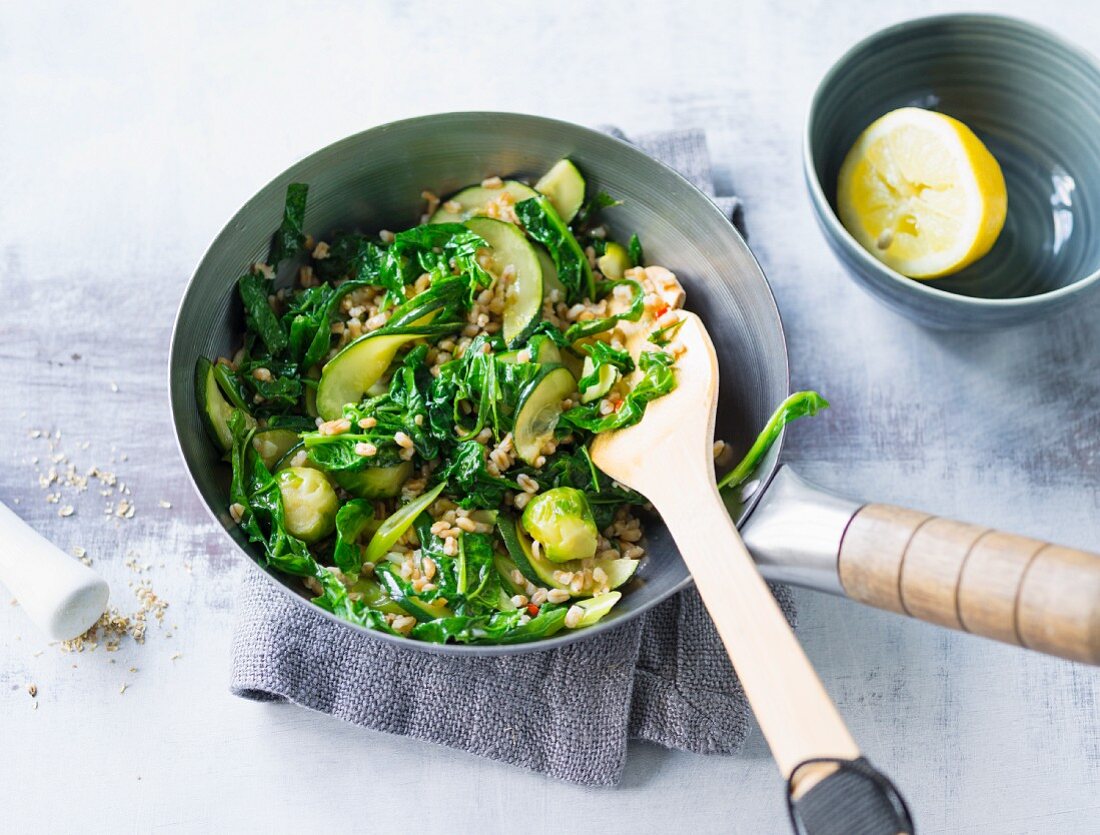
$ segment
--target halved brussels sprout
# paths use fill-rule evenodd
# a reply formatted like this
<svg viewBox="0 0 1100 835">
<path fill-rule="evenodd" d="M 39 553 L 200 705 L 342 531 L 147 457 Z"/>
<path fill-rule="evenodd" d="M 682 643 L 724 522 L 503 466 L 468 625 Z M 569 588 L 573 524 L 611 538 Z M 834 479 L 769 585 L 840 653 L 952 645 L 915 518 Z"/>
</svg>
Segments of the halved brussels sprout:
<svg viewBox="0 0 1100 835">
<path fill-rule="evenodd" d="M 598 533 L 590 507 L 583 492 L 572 487 L 557 487 L 536 496 L 526 506 L 522 518 L 523 527 L 531 537 L 540 543 L 546 557 L 555 562 L 594 557 L 597 547 Z"/>
<path fill-rule="evenodd" d="M 276 477 L 283 504 L 287 532 L 307 543 L 314 543 L 331 534 L 335 528 L 335 519 L 339 504 L 338 497 L 325 475 L 318 470 L 304 467 L 290 467 L 277 473 Z"/>
</svg>

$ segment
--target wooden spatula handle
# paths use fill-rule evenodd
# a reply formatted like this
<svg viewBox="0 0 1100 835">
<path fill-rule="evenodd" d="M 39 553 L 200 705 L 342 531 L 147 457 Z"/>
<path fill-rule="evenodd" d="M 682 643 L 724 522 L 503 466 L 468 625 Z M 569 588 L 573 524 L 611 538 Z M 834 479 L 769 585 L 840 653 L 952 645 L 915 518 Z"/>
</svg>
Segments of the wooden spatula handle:
<svg viewBox="0 0 1100 835">
<path fill-rule="evenodd" d="M 723 642 L 781 772 L 789 778 L 799 764 L 808 759 L 827 758 L 855 759 L 860 752 L 744 545 L 716 490 L 708 485 L 706 473 L 683 482 L 702 486 L 689 490 L 671 481 L 663 493 L 652 497 L 668 526 Z"/>
<path fill-rule="evenodd" d="M 841 544 L 838 563 L 839 578 L 847 594 L 858 601 L 924 620 L 1082 662 L 1100 665 L 1100 555 L 1094 554 L 889 505 L 869 504 L 860 509 L 850 522 Z"/>
</svg>

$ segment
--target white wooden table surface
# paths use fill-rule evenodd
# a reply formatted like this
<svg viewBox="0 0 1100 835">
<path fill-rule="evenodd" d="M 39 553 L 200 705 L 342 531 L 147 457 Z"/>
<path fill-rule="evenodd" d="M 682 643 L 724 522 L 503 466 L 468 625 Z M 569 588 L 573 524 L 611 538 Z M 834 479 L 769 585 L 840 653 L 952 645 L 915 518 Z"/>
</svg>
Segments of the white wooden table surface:
<svg viewBox="0 0 1100 835">
<path fill-rule="evenodd" d="M 786 457 L 823 484 L 1083 546 L 1100 546 L 1100 305 L 1093 303 L 1051 323 L 981 337 L 928 333 L 884 310 L 847 280 L 814 227 L 798 168 L 802 122 L 814 83 L 848 44 L 884 24 L 954 5 L 899 0 L 659 3 L 287 3 L 7 3 L 0 10 L 0 337 L 0 498 L 65 549 L 81 545 L 111 582 L 116 603 L 135 609 L 128 583 L 146 577 L 171 608 L 143 645 L 69 656 L 44 643 L 16 606 L 0 605 L 0 831 L 302 831 L 351 824 L 363 831 L 488 832 L 561 825 L 597 832 L 784 832 L 780 781 L 756 732 L 741 757 L 705 758 L 635 745 L 619 789 L 585 790 L 418 742 L 363 731 L 290 706 L 262 706 L 233 699 L 226 690 L 234 593 L 243 568 L 192 496 L 170 434 L 165 395 L 167 341 L 177 300 L 200 253 L 232 212 L 275 172 L 329 141 L 394 118 L 458 108 L 527 111 L 633 131 L 705 126 L 721 183 L 743 195 L 752 246 L 770 277 L 788 328 L 794 383 L 824 390 L 835 408 L 791 433 Z M 1095 670 L 922 625 L 835 599 L 800 592 L 802 640 L 866 752 L 903 786 L 924 832 L 1081 833 L 1100 831 L 1100 674 Z M 50 465 L 48 446 L 31 429 L 62 430 L 59 447 L 77 467 L 111 470 L 132 488 L 133 519 L 109 518 L 96 488 L 48 504 L 36 478 Z M 1099 46 L 1100 21 L 1091 2 L 1012 1 L 999 9 L 1044 22 L 1086 46 Z"/>
</svg>

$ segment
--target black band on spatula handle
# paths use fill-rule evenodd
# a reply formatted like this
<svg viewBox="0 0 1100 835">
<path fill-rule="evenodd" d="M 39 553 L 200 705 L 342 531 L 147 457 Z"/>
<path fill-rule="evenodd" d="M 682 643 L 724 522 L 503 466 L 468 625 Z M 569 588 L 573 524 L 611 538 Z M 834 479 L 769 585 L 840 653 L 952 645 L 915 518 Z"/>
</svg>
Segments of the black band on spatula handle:
<svg viewBox="0 0 1100 835">
<path fill-rule="evenodd" d="M 853 760 L 819 759 L 804 761 L 793 771 L 788 786 L 788 803 L 793 830 L 800 835 L 910 835 L 916 831 L 908 809 L 900 793 L 891 781 L 861 757 Z M 796 800 L 793 795 L 793 789 L 801 768 L 815 764 L 833 764 L 837 768 Z"/>
</svg>

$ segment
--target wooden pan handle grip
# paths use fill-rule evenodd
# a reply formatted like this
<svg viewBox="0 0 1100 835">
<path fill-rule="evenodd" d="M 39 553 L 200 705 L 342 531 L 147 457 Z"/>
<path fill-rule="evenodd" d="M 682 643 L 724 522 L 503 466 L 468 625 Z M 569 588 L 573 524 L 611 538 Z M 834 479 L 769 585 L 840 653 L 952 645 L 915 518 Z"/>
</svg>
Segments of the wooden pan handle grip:
<svg viewBox="0 0 1100 835">
<path fill-rule="evenodd" d="M 849 524 L 840 547 L 838 566 L 839 578 L 848 596 L 865 603 L 942 625 L 1085 663 L 1100 664 L 1100 555 L 1055 545 L 889 505 L 869 504 L 859 510 Z"/>
</svg>

